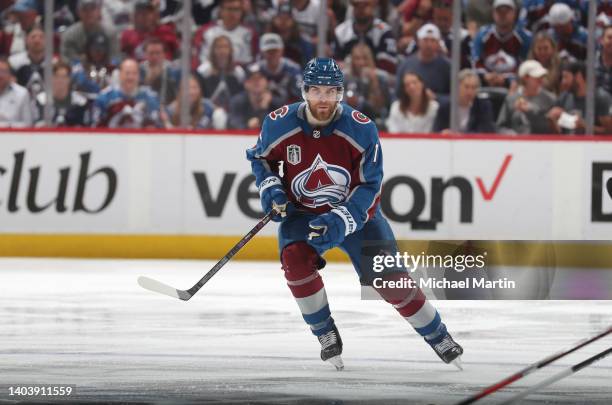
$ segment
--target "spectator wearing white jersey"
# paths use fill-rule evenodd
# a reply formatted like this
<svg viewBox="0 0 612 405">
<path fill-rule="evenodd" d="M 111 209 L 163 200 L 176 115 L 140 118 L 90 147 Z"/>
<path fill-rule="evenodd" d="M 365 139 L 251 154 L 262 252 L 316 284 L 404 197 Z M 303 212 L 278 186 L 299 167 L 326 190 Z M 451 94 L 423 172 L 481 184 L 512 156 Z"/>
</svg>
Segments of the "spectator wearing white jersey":
<svg viewBox="0 0 612 405">
<path fill-rule="evenodd" d="M 0 58 L 0 127 L 25 127 L 32 126 L 33 121 L 32 114 L 32 107 L 28 91 L 12 81 L 9 63 L 6 59 Z"/>
<path fill-rule="evenodd" d="M 320 14 L 321 0 L 291 0 L 292 16 L 300 27 L 300 31 L 312 40 L 316 42 L 317 34 L 317 27 L 321 17 Z M 327 17 L 330 33 L 334 30 L 336 25 L 335 20 L 335 15 L 328 8 L 327 13 Z"/>
<path fill-rule="evenodd" d="M 242 0 L 222 0 L 219 9 L 219 19 L 203 26 L 196 31 L 193 38 L 194 58 L 194 66 L 205 61 L 209 54 L 209 49 L 214 39 L 221 35 L 227 36 L 232 42 L 234 61 L 239 64 L 244 65 L 253 62 L 257 53 L 257 35 L 255 31 L 242 23 L 244 15 L 244 8 Z"/>
</svg>

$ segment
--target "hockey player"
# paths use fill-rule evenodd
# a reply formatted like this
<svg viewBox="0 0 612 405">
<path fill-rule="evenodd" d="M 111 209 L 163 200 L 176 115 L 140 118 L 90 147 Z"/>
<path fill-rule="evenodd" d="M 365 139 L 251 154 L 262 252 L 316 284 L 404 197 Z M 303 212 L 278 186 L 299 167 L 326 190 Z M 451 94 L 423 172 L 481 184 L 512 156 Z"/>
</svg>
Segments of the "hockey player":
<svg viewBox="0 0 612 405">
<path fill-rule="evenodd" d="M 338 247 L 348 254 L 363 285 L 371 285 L 374 278 L 382 276 L 373 270 L 366 245 L 370 242 L 383 242 L 383 251 L 392 255 L 397 249 L 391 229 L 378 206 L 383 175 L 382 154 L 376 126 L 368 117 L 341 102 L 343 95 L 343 74 L 334 59 L 317 58 L 310 61 L 304 70 L 302 94 L 304 101 L 286 106 L 272 112 L 265 118 L 257 144 L 246 152 L 251 163 L 265 212 L 276 211 L 275 221 L 281 221 L 278 232 L 281 263 L 288 286 L 296 300 L 304 319 L 321 344 L 321 358 L 342 369 L 342 340 L 331 314 L 322 278 L 318 272 L 326 264 L 321 254 L 334 247 Z M 395 307 L 446 363 L 456 361 L 464 351 L 451 337 L 437 312 L 419 288 L 396 291 L 377 289 L 378 293 Z M 387 279 L 409 278 L 405 269 L 394 269 L 383 274 Z"/>
</svg>

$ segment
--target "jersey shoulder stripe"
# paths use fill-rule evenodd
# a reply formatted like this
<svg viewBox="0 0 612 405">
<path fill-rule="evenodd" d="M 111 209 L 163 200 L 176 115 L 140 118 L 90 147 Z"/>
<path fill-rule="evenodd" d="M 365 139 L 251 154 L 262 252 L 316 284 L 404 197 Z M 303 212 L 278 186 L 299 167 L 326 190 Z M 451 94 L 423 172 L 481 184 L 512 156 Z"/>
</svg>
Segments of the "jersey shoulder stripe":
<svg viewBox="0 0 612 405">
<path fill-rule="evenodd" d="M 261 130 L 260 137 L 260 141 L 263 151 L 259 156 L 263 157 L 267 156 L 273 148 L 285 139 L 301 131 L 301 128 L 297 114 L 297 111 L 300 103 L 293 103 L 295 104 L 286 105 L 276 110 L 271 112 L 265 117 Z"/>
<path fill-rule="evenodd" d="M 374 122 L 364 114 L 359 111 L 354 109 L 346 104 L 342 104 L 342 115 L 337 124 L 334 133 L 343 137 L 350 143 L 358 145 L 358 150 L 363 151 L 367 149 L 373 144 L 378 142 L 378 130 Z"/>
</svg>

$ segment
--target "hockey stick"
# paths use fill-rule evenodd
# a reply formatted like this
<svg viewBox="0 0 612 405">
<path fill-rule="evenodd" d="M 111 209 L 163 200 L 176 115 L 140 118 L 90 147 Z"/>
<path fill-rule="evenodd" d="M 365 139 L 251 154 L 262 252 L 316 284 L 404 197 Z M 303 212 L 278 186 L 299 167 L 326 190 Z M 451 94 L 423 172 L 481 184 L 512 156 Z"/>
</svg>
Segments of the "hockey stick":
<svg viewBox="0 0 612 405">
<path fill-rule="evenodd" d="M 554 375 L 531 387 L 521 392 L 498 405 L 506 405 L 514 403 L 539 390 L 551 384 L 575 373 L 587 366 L 606 357 L 612 353 L 612 347 L 587 359 L 580 363 L 574 365 L 559 373 Z"/>
<path fill-rule="evenodd" d="M 187 290 L 180 290 L 150 278 L 142 276 L 138 278 L 138 284 L 145 289 L 172 297 L 187 301 L 194 295 L 239 251 L 271 220 L 272 216 L 276 214 L 275 211 L 271 211 L 261 219 L 226 255 L 193 286 Z"/>
<path fill-rule="evenodd" d="M 537 370 L 542 368 L 559 359 L 595 341 L 604 337 L 612 332 L 612 327 L 609 327 L 608 329 L 593 337 L 589 338 L 577 343 L 568 349 L 564 350 L 532 364 L 512 375 L 486 388 L 480 392 L 456 404 L 457 405 L 464 405 L 471 404 L 484 397 L 489 395 Z"/>
</svg>

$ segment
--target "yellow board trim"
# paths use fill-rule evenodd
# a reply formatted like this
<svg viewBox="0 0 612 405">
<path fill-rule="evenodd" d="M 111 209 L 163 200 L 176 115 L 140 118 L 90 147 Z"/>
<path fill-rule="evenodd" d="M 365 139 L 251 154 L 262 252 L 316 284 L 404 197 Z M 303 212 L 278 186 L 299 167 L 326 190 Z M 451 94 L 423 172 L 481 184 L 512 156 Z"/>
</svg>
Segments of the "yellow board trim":
<svg viewBox="0 0 612 405">
<path fill-rule="evenodd" d="M 216 260 L 220 259 L 239 241 L 241 237 L 227 236 L 173 235 L 134 235 L 98 234 L 0 234 L 0 257 L 64 257 L 87 258 L 125 258 L 136 259 L 140 258 L 163 259 L 205 259 Z M 276 237 L 257 236 L 248 243 L 234 258 L 241 260 L 255 260 L 278 261 L 278 245 Z M 337 248 L 324 255 L 326 259 L 332 261 L 348 261 L 346 255 Z"/>
<path fill-rule="evenodd" d="M 484 263 L 489 266 L 504 266 L 551 268 L 605 268 L 612 269 L 612 243 L 605 241 L 468 241 L 438 241 L 402 240 L 397 242 L 399 251 L 415 255 L 423 254 L 430 255 L 434 254 L 443 256 L 454 253 L 461 255 L 469 254 L 473 256 L 485 253 Z"/>
<path fill-rule="evenodd" d="M 0 234 L 0 257 L 46 257 L 160 259 L 201 259 L 218 260 L 230 250 L 241 237 L 231 236 L 177 235 L 127 235 L 105 234 Z M 481 242 L 476 247 L 486 250 L 490 254 L 486 262 L 490 265 L 532 266 L 586 268 L 612 268 L 612 243 L 605 241 L 576 242 L 493 241 Z M 239 260 L 255 260 L 278 261 L 277 238 L 268 236 L 256 236 L 234 257 Z M 399 249 L 415 255 L 425 252 L 430 254 L 438 252 L 428 244 L 461 243 L 456 241 L 405 241 L 399 241 Z M 337 248 L 325 254 L 326 260 L 333 262 L 348 262 L 347 256 Z"/>
</svg>

